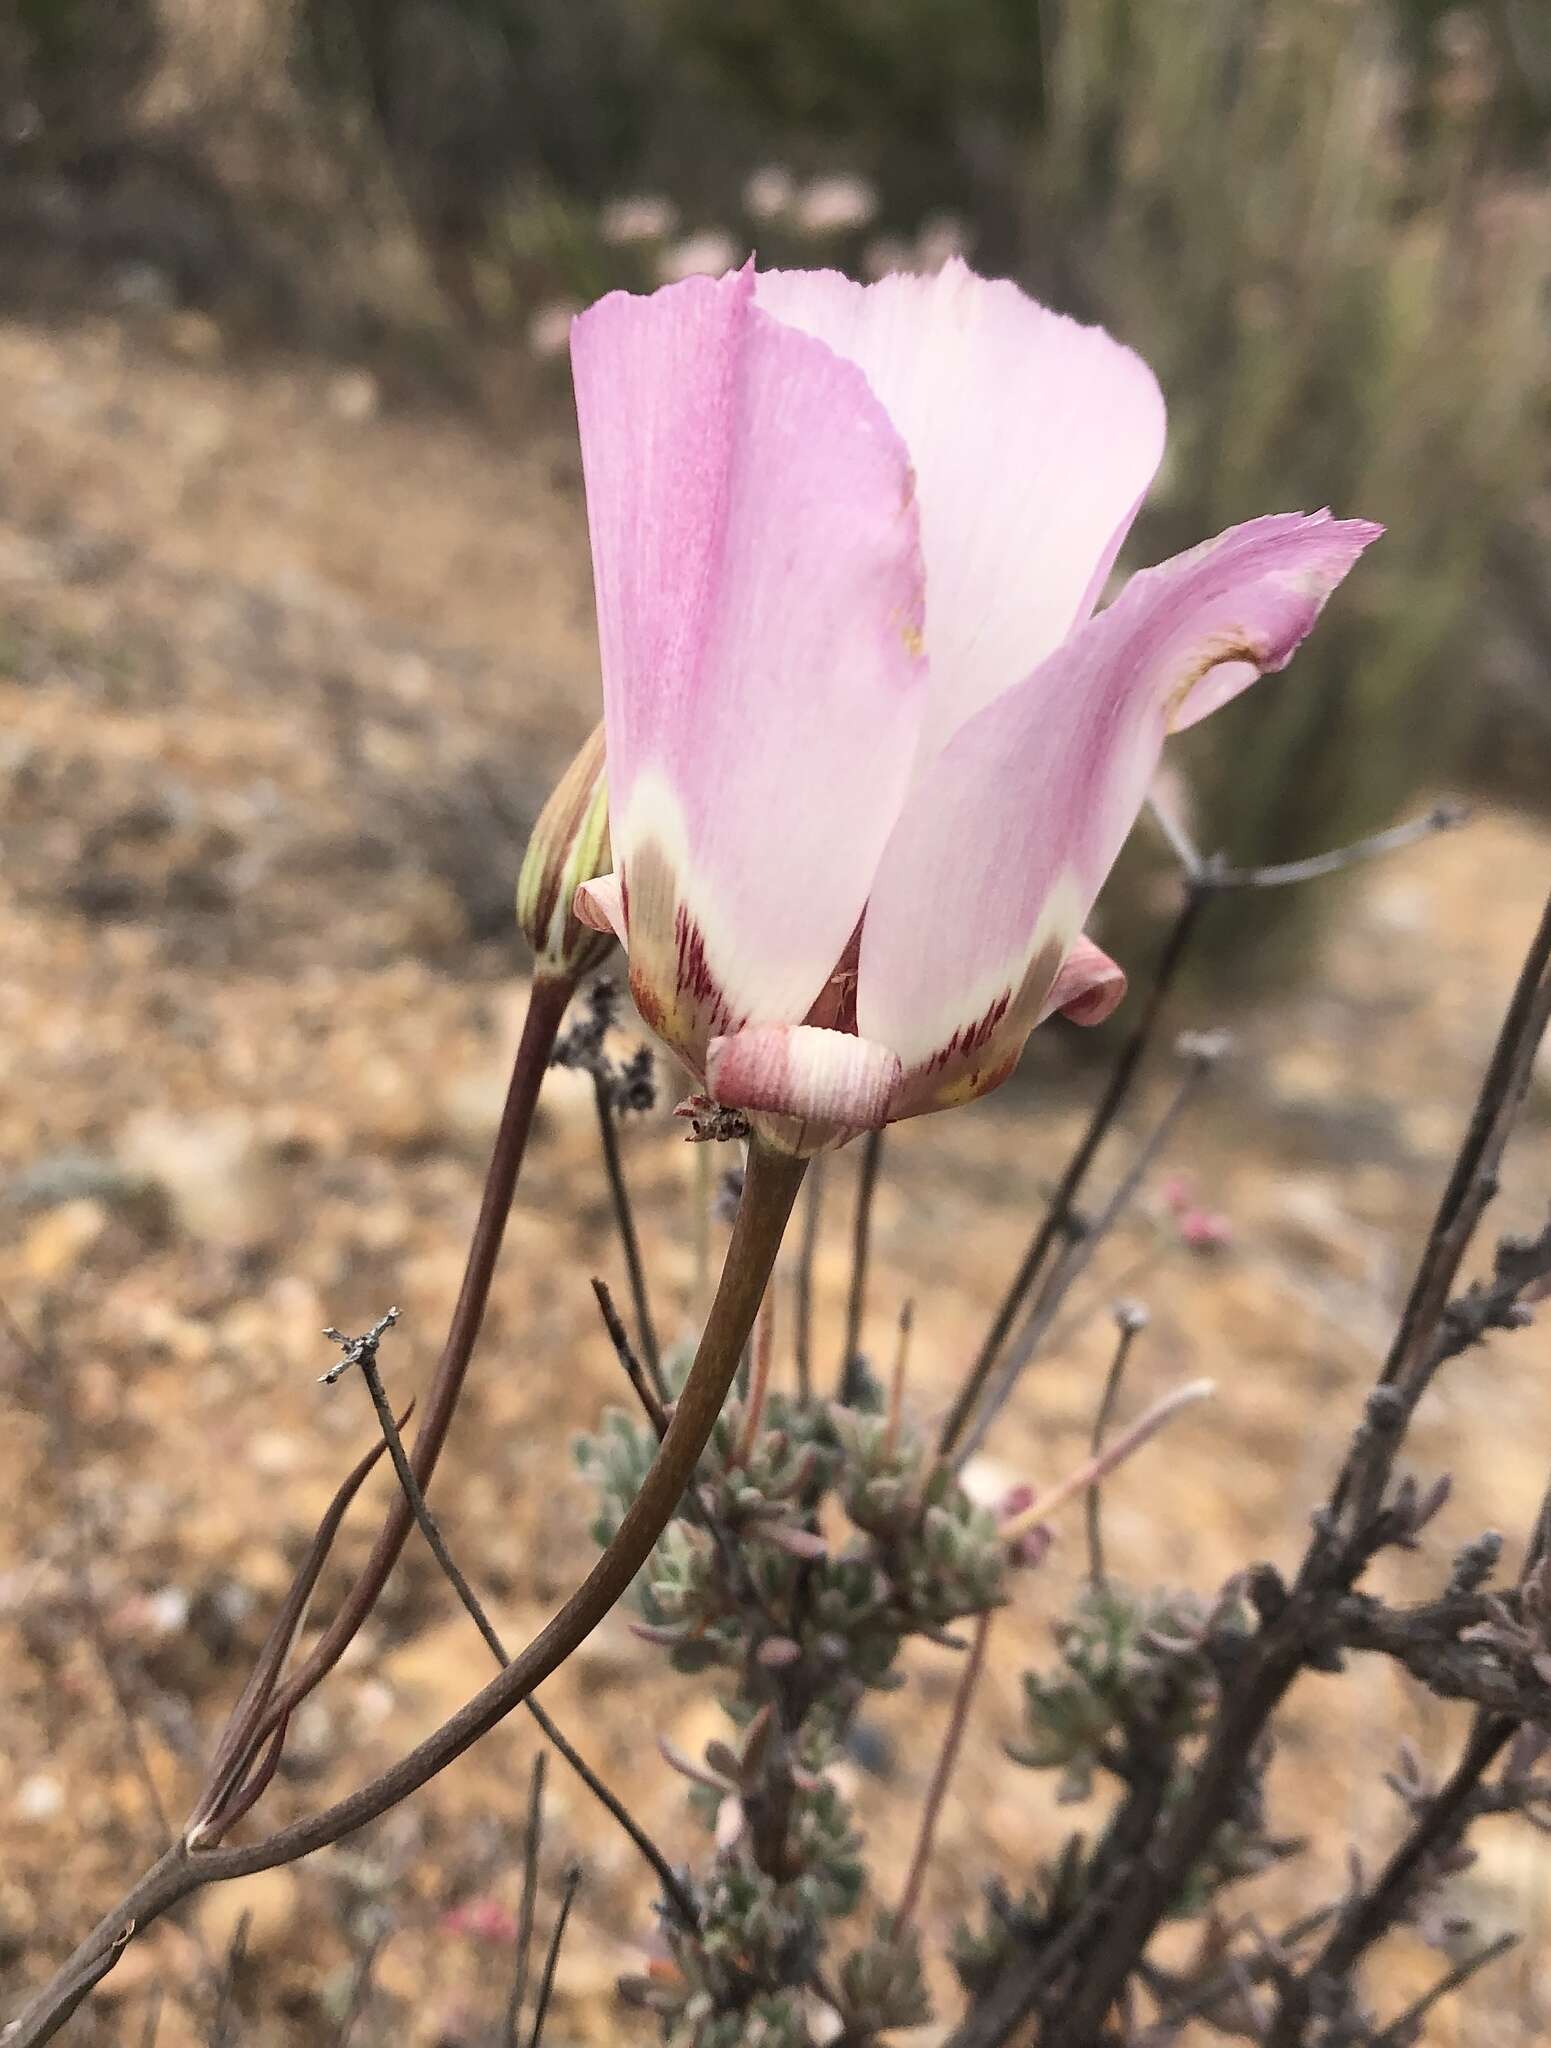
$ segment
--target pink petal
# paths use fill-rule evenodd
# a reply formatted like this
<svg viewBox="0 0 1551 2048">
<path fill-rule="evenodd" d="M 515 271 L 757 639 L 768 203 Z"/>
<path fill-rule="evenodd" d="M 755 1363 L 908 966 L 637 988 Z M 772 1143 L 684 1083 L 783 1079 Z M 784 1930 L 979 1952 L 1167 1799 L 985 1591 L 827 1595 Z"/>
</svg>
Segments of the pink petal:
<svg viewBox="0 0 1551 2048">
<path fill-rule="evenodd" d="M 571 909 L 578 922 L 589 929 L 602 933 L 611 933 L 624 945 L 627 939 L 622 886 L 617 872 L 580 884 L 576 890 Z"/>
<path fill-rule="evenodd" d="M 743 1109 L 771 1120 L 760 1125 L 784 1150 L 807 1153 L 842 1141 L 860 1130 L 884 1125 L 902 1073 L 900 1058 L 887 1047 L 849 1033 L 808 1025 L 756 1027 L 712 1038 L 707 1049 L 706 1078 L 709 1093 L 724 1107 Z"/>
<path fill-rule="evenodd" d="M 857 368 L 754 307 L 751 269 L 718 280 L 694 279 L 642 299 L 616 292 L 576 320 L 572 348 L 598 602 L 613 846 L 622 881 L 632 985 L 645 1017 L 698 1070 L 708 1037 L 748 1023 L 798 1022 L 819 993 L 856 926 L 884 843 L 904 795 L 924 705 L 923 590 L 913 479 L 904 445 Z"/>
<path fill-rule="evenodd" d="M 1124 999 L 1128 979 L 1122 967 L 1084 935 L 1079 937 L 1064 960 L 1047 994 L 1037 1023 L 1058 1011 L 1072 1023 L 1090 1028 L 1106 1021 Z"/>
<path fill-rule="evenodd" d="M 983 1094 L 1011 1072 L 1029 1029 L 1059 996 L 1056 977 L 1145 797 L 1167 730 L 1221 700 L 1223 675 L 1234 691 L 1252 676 L 1283 667 L 1313 625 L 1326 599 L 1381 528 L 1320 513 L 1257 519 L 1133 579 L 1115 601 L 1026 679 L 977 715 L 919 775 L 884 856 L 861 933 L 857 1028 L 899 1050 L 907 1071 L 895 1116 Z"/>
<path fill-rule="evenodd" d="M 1088 616 L 1162 455 L 1165 426 L 1164 400 L 1146 363 L 1104 333 L 1049 311 L 1007 282 L 982 280 L 956 258 L 934 276 L 895 275 L 862 287 L 834 272 L 766 272 L 756 280 L 756 303 L 859 364 L 906 442 L 918 479 L 929 595 L 925 628 L 932 692 L 923 745 L 934 752 L 960 724 L 1024 676 Z"/>
</svg>

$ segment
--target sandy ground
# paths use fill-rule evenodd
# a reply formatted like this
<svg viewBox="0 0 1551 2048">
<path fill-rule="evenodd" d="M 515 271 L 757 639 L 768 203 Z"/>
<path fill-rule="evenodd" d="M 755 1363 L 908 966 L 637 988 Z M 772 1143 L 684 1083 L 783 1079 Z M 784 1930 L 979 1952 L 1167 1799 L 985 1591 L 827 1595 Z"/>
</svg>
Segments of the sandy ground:
<svg viewBox="0 0 1551 2048">
<path fill-rule="evenodd" d="M 417 408 L 364 373 L 229 358 L 213 325 L 190 317 L 0 331 L 0 1187 L 0 1296 L 51 1357 L 43 1375 L 0 1344 L 0 1483 L 13 1506 L 0 1556 L 0 1974 L 22 1989 L 147 1859 L 157 1826 L 70 1590 L 74 1544 L 85 1541 L 111 1663 L 133 1697 L 158 1796 L 175 1815 L 315 1517 L 372 1430 L 360 1388 L 319 1389 L 325 1323 L 359 1329 L 394 1301 L 404 1318 L 383 1359 L 397 1394 L 423 1383 L 450 1309 L 525 987 L 508 908 L 516 855 L 536 802 L 593 716 L 594 654 L 574 446 L 542 393 L 498 423 Z M 1489 815 L 1334 892 L 1322 965 L 1296 994 L 1235 1021 L 1237 1056 L 1075 1301 L 1072 1319 L 988 1447 L 992 1477 L 1049 1482 L 1079 1455 L 1109 1344 L 1106 1305 L 1121 1288 L 1152 1306 L 1128 1399 L 1135 1406 L 1200 1373 L 1220 1390 L 1112 1486 L 1106 1530 L 1117 1570 L 1208 1589 L 1251 1554 L 1289 1560 L 1375 1363 L 1551 869 L 1545 828 Z M 159 1987 L 164 2048 L 209 2036 L 207 1965 L 251 1913 L 239 2037 L 256 2048 L 333 2040 L 360 1944 L 388 1928 L 356 2043 L 475 2043 L 500 2007 L 532 1731 L 515 1722 L 363 1841 L 206 1898 L 131 1950 L 72 2039 L 135 2041 Z M 586 1277 L 617 1272 L 585 1095 L 559 1075 L 547 1093 L 478 1365 L 437 1490 L 448 1535 L 510 1637 L 542 1621 L 586 1563 L 589 1503 L 567 1447 L 617 1391 Z M 917 1308 L 913 1401 L 940 1408 L 982 1327 L 1097 1080 L 1055 1039 L 1036 1047 L 1015 1095 L 893 1134 L 879 1206 L 869 1332 L 882 1345 L 907 1294 Z M 484 1680 L 485 1651 L 413 1546 L 372 1628 L 297 1726 L 268 1812 L 301 1814 L 386 1762 Z M 1076 1526 L 997 1624 L 975 1732 L 944 1822 L 924 1923 L 939 1939 L 989 1869 L 1014 1874 L 1060 1839 L 1048 1785 L 1006 1761 L 1024 1665 L 1039 1657 L 1079 1567 Z M 1396 1817 L 1379 1775 L 1402 1731 L 1445 1758 L 1461 1724 L 1377 1666 L 1296 1694 L 1272 1783 L 1280 1821 L 1314 1837 L 1318 1870 L 1382 1851 Z M 1542 1331 L 1461 1360 L 1426 1408 L 1414 1455 L 1458 1484 L 1408 1582 L 1434 1583 L 1450 1550 L 1487 1524 L 1523 1531 L 1551 1465 L 1551 1386 Z M 655 1735 L 696 1751 L 717 1728 L 714 1708 L 616 1620 L 545 1691 L 546 1702 L 675 1855 L 697 1842 Z M 549 2042 L 647 2039 L 610 1993 L 650 1933 L 642 1869 L 581 1789 L 553 1773 L 548 1886 L 575 1855 L 588 1865 Z M 1466 1901 L 1485 1925 L 1527 1925 L 1526 1949 L 1428 2038 L 1493 2046 L 1539 2039 L 1551 1999 L 1542 1952 L 1548 1871 L 1542 1842 L 1505 1825 L 1483 1831 Z M 879 1705 L 859 1794 L 885 1890 L 905 1857 L 955 1667 L 927 1651 L 906 1693 Z M 633 1127 L 627 1142 L 662 1322 L 684 1327 L 694 1286 L 695 1160 L 662 1113 Z M 831 1164 L 820 1276 L 825 1343 L 838 1348 L 854 1158 Z M 1232 1222 L 1227 1250 L 1191 1253 L 1164 1195 L 1170 1173 Z M 1548 1133 L 1542 1095 L 1501 1199 L 1504 1222 L 1529 1220 Z M 1385 1995 L 1425 1982 L 1437 1960 L 1398 1942 Z M 1309 1866 L 1248 1888 L 1244 1903 L 1311 1896 Z M 342 1565 L 363 1553 L 381 1480 L 340 1543 Z"/>
</svg>

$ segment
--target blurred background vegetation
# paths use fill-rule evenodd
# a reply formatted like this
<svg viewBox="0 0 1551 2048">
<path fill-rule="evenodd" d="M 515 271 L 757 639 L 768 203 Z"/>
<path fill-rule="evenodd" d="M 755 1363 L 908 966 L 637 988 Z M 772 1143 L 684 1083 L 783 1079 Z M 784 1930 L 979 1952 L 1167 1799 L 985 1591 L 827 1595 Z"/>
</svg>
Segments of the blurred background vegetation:
<svg viewBox="0 0 1551 2048">
<path fill-rule="evenodd" d="M 65 311 L 85 293 L 217 308 L 224 324 L 294 345 L 386 360 L 483 404 L 565 408 L 564 317 L 596 292 L 741 260 L 832 262 L 863 275 L 963 254 L 1129 339 L 1155 364 L 1172 404 L 1171 452 L 1127 559 L 1152 560 L 1255 512 L 1327 504 L 1387 522 L 1390 535 L 1300 660 L 1300 687 L 1257 694 L 1186 743 L 1196 834 L 1244 859 L 1290 856 L 1382 824 L 1421 789 L 1478 785 L 1536 804 L 1551 790 L 1551 8 L 1536 0 L 643 0 L 16 0 L 0 21 L 0 293 Z M 1240 969 L 1267 923 L 1257 899 L 1253 927 L 1217 926 Z"/>
</svg>

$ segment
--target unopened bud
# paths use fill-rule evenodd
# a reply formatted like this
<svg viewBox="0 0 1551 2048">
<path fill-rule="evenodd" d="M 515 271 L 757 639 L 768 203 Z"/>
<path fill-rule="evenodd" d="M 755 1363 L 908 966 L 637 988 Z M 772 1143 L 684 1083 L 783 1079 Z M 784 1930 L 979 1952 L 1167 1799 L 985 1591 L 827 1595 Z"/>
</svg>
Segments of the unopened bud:
<svg viewBox="0 0 1551 2048">
<path fill-rule="evenodd" d="M 571 909 L 578 886 L 608 873 L 611 861 L 603 732 L 601 723 L 586 741 L 546 802 L 534 827 L 519 875 L 516 902 L 518 923 L 537 954 L 539 972 L 579 978 L 607 955 L 613 939 L 581 925 Z"/>
</svg>

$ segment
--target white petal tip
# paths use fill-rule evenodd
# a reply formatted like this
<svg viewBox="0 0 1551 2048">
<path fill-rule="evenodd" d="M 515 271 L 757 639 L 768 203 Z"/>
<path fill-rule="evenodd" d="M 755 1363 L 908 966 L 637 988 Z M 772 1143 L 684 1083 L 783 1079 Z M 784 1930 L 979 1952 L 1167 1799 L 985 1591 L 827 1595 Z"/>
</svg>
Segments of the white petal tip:
<svg viewBox="0 0 1551 2048">
<path fill-rule="evenodd" d="M 755 1027 L 709 1040 L 705 1074 L 709 1091 L 722 1106 L 856 1129 L 882 1126 L 903 1074 L 900 1059 L 889 1048 L 847 1033 L 807 1025 Z"/>
</svg>

